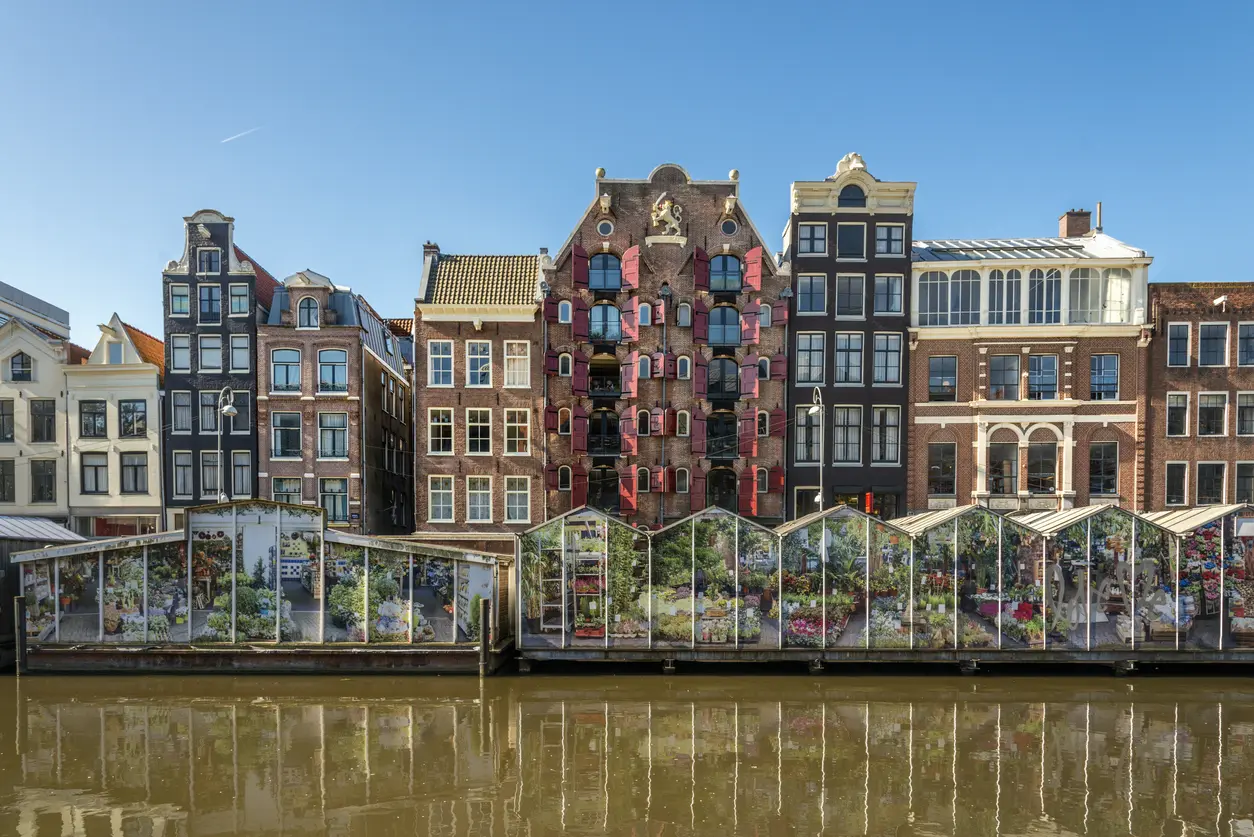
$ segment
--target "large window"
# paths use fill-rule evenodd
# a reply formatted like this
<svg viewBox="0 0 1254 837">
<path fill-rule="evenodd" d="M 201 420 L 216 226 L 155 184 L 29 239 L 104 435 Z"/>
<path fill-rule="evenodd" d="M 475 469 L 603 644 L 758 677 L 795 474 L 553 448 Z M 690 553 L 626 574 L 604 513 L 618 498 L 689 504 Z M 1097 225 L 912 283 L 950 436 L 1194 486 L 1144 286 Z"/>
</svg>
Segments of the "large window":
<svg viewBox="0 0 1254 837">
<path fill-rule="evenodd" d="M 233 284 L 229 286 L 229 300 L 230 314 L 233 316 L 245 315 L 249 313 L 249 294 L 247 285 L 241 284 Z"/>
<path fill-rule="evenodd" d="M 1238 462 L 1236 466 L 1236 494 L 1233 500 L 1238 503 L 1254 503 L 1254 462 Z"/>
<path fill-rule="evenodd" d="M 591 257 L 589 264 L 589 287 L 593 290 L 620 290 L 622 282 L 620 259 L 612 254 L 600 253 Z"/>
<path fill-rule="evenodd" d="M 934 402 L 951 402 L 956 401 L 956 356 L 934 356 L 929 358 L 929 395 L 928 400 Z"/>
<path fill-rule="evenodd" d="M 430 408 L 428 414 L 428 454 L 434 455 L 453 454 L 453 408 Z"/>
<path fill-rule="evenodd" d="M 739 292 L 741 288 L 741 264 L 739 258 L 729 255 L 719 255 L 711 258 L 709 279 L 711 292 Z"/>
<path fill-rule="evenodd" d="M 1189 363 L 1190 326 L 1186 323 L 1169 323 L 1168 328 L 1168 357 L 1167 366 L 1172 367 L 1187 367 Z"/>
<path fill-rule="evenodd" d="M 995 355 L 990 357 L 989 364 L 990 381 L 988 395 L 989 400 L 1018 400 L 1019 396 L 1020 375 L 1019 370 L 1019 355 Z"/>
<path fill-rule="evenodd" d="M 928 495 L 954 495 L 956 488 L 956 443 L 929 443 L 928 450 Z"/>
<path fill-rule="evenodd" d="M 894 224 L 877 224 L 876 229 L 876 254 L 881 255 L 904 255 L 904 225 Z"/>
<path fill-rule="evenodd" d="M 171 371 L 190 371 L 190 335 L 171 335 Z"/>
<path fill-rule="evenodd" d="M 31 426 L 31 443 L 51 443 L 57 441 L 55 399 L 34 399 L 29 402 L 30 406 Z"/>
<path fill-rule="evenodd" d="M 895 464 L 899 462 L 900 444 L 900 407 L 872 407 L 871 450 L 871 463 L 882 463 Z"/>
<path fill-rule="evenodd" d="M 1114 354 L 1091 355 L 1090 364 L 1090 399 L 1095 401 L 1100 400 L 1117 400 L 1119 392 L 1119 356 Z"/>
<path fill-rule="evenodd" d="M 812 415 L 809 407 L 797 407 L 795 419 L 795 439 L 794 462 L 799 463 L 818 463 L 820 458 L 820 416 L 816 410 Z"/>
<path fill-rule="evenodd" d="M 274 458 L 301 458 L 301 414 L 297 412 L 274 412 L 272 416 L 272 425 L 273 441 L 272 454 Z"/>
<path fill-rule="evenodd" d="M 491 386 L 491 341 L 467 341 L 465 346 L 466 360 L 466 387 L 482 388 Z"/>
<path fill-rule="evenodd" d="M 836 305 L 835 316 L 840 317 L 864 317 L 864 277 L 860 275 L 838 275 L 836 279 Z"/>
<path fill-rule="evenodd" d="M 980 290 L 980 274 L 973 270 L 957 270 L 950 275 L 950 325 L 979 325 L 981 313 Z"/>
<path fill-rule="evenodd" d="M 428 341 L 428 386 L 437 387 L 453 387 L 453 342 L 446 340 Z"/>
<path fill-rule="evenodd" d="M 143 452 L 121 454 L 121 492 L 125 494 L 141 494 L 148 493 L 148 479 L 147 454 Z"/>
<path fill-rule="evenodd" d="M 875 334 L 874 338 L 873 383 L 882 384 L 901 384 L 901 344 L 902 338 L 900 334 Z"/>
<path fill-rule="evenodd" d="M 1228 365 L 1227 353 L 1228 349 L 1228 325 L 1224 323 L 1204 323 L 1199 326 L 1199 367 L 1220 367 Z"/>
<path fill-rule="evenodd" d="M 299 392 L 301 388 L 301 376 L 300 372 L 301 358 L 299 350 L 291 349 L 276 349 L 271 352 L 272 362 L 272 369 L 271 392 Z"/>
<path fill-rule="evenodd" d="M 80 436 L 88 438 L 107 438 L 106 402 L 101 400 L 80 401 Z"/>
<path fill-rule="evenodd" d="M 193 421 L 192 393 L 184 391 L 177 391 L 172 393 L 172 428 L 175 433 L 191 433 Z"/>
<path fill-rule="evenodd" d="M 232 496 L 237 499 L 252 496 L 252 480 L 251 451 L 233 451 L 231 455 L 231 471 L 232 477 L 231 486 Z"/>
<path fill-rule="evenodd" d="M 250 370 L 250 344 L 248 335 L 231 335 L 230 340 L 230 370 L 246 372 Z"/>
<path fill-rule="evenodd" d="M 797 310 L 799 314 L 820 314 L 826 311 L 826 301 L 825 297 L 827 277 L 823 274 L 799 275 L 798 280 Z"/>
<path fill-rule="evenodd" d="M 198 287 L 199 305 L 199 322 L 206 324 L 216 324 L 221 322 L 221 287 L 216 285 L 202 285 Z"/>
<path fill-rule="evenodd" d="M 1019 460 L 1019 447 L 1017 443 L 989 444 L 988 451 L 987 473 L 989 494 L 997 495 L 1015 495 L 1018 490 Z"/>
<path fill-rule="evenodd" d="M 428 521 L 433 522 L 454 522 L 454 476 L 429 475 L 428 480 Z"/>
<path fill-rule="evenodd" d="M 798 250 L 799 254 L 825 254 L 827 250 L 827 225 L 823 223 L 801 223 L 799 227 Z"/>
<path fill-rule="evenodd" d="M 223 368 L 222 339 L 221 335 L 201 335 L 198 339 L 198 371 L 219 371 Z"/>
<path fill-rule="evenodd" d="M 14 382 L 32 382 L 32 360 L 30 356 L 23 352 L 18 352 L 10 358 L 10 380 Z"/>
<path fill-rule="evenodd" d="M 174 477 L 173 492 L 175 497 L 191 497 L 193 493 L 193 454 L 188 451 L 176 451 L 173 455 Z"/>
<path fill-rule="evenodd" d="M 1055 492 L 1057 455 L 1057 445 L 1054 441 L 1045 443 L 1033 443 L 1028 446 L 1027 481 L 1028 491 L 1032 494 L 1051 494 Z"/>
<path fill-rule="evenodd" d="M 1198 463 L 1197 468 L 1197 496 L 1196 501 L 1198 505 L 1220 504 L 1225 502 L 1226 463 Z"/>
<path fill-rule="evenodd" d="M 531 386 L 530 375 L 530 343 L 523 341 L 506 341 L 504 346 L 505 358 L 505 387 L 510 388 L 527 388 Z"/>
<path fill-rule="evenodd" d="M 837 384 L 852 383 L 862 383 L 862 359 L 863 333 L 835 333 L 834 338 L 834 377 L 833 382 Z"/>
<path fill-rule="evenodd" d="M 1249 366 L 1254 365 L 1254 323 L 1241 323 L 1238 327 L 1238 366 Z"/>
<path fill-rule="evenodd" d="M 708 368 L 707 395 L 709 399 L 724 398 L 737 398 L 739 394 L 739 368 L 736 362 L 732 359 L 724 357 L 717 357 L 710 361 Z"/>
<path fill-rule="evenodd" d="M 197 254 L 198 274 L 216 274 L 220 272 L 221 268 L 221 251 L 216 248 L 199 248 Z"/>
<path fill-rule="evenodd" d="M 7 399 L 0 399 L 0 442 L 13 442 L 15 438 L 14 403 L 14 399 L 9 398 Z"/>
<path fill-rule="evenodd" d="M 929 271 L 920 275 L 918 283 L 918 318 L 920 326 L 944 326 L 949 324 L 949 298 L 948 277 L 946 273 L 938 271 Z"/>
<path fill-rule="evenodd" d="M 171 316 L 186 316 L 190 313 L 189 306 L 189 287 L 185 284 L 170 284 L 170 310 Z"/>
<path fill-rule="evenodd" d="M 1029 400 L 1052 400 L 1058 398 L 1058 357 L 1054 355 L 1030 355 L 1029 360 Z"/>
<path fill-rule="evenodd" d="M 217 498 L 219 494 L 218 452 L 214 451 L 202 451 L 200 455 L 201 459 L 200 475 L 201 489 L 201 497 L 206 498 Z"/>
<path fill-rule="evenodd" d="M 81 494 L 108 494 L 108 455 L 103 453 L 83 453 L 81 457 Z"/>
<path fill-rule="evenodd" d="M 1166 436 L 1187 436 L 1189 432 L 1189 393 L 1169 393 L 1166 400 L 1167 420 Z"/>
<path fill-rule="evenodd" d="M 31 503 L 56 503 L 56 459 L 33 459 L 31 463 Z"/>
<path fill-rule="evenodd" d="M 319 306 L 317 301 L 310 297 L 306 297 L 300 300 L 298 307 L 298 328 L 315 329 L 319 327 Z"/>
<path fill-rule="evenodd" d="M 506 523 L 530 523 L 530 481 L 528 477 L 522 476 L 507 476 L 505 479 Z"/>
<path fill-rule="evenodd" d="M 318 413 L 319 435 L 319 457 L 341 459 L 348 457 L 348 413 Z"/>
<path fill-rule="evenodd" d="M 212 391 L 200 391 L 199 396 L 199 417 L 201 433 L 216 433 L 218 429 L 219 414 L 218 407 L 219 393 Z"/>
<path fill-rule="evenodd" d="M 348 480 L 341 478 L 324 478 L 319 480 L 320 505 L 326 511 L 326 519 L 328 523 L 347 523 L 349 519 L 348 508 Z"/>
<path fill-rule="evenodd" d="M 1118 442 L 1095 442 L 1090 444 L 1089 454 L 1089 492 L 1091 496 L 1104 495 L 1116 495 L 1118 491 Z"/>
<path fill-rule="evenodd" d="M 1061 322 L 1061 272 L 1057 269 L 1046 270 L 1034 269 L 1029 273 L 1029 324 L 1057 324 Z"/>
<path fill-rule="evenodd" d="M 837 223 L 837 259 L 843 259 L 860 260 L 865 259 L 865 251 L 866 225 L 862 223 Z"/>
<path fill-rule="evenodd" d="M 276 502 L 299 505 L 303 502 L 302 482 L 301 478 L 282 477 L 273 477 L 272 482 L 272 499 Z"/>
<path fill-rule="evenodd" d="M 837 464 L 856 464 L 861 462 L 861 452 L 862 430 L 861 426 L 862 410 L 861 406 L 836 406 L 830 412 L 834 431 L 833 462 Z"/>
<path fill-rule="evenodd" d="M 1019 324 L 1021 317 L 1021 272 L 1013 269 L 1008 271 L 994 270 L 990 272 L 988 283 L 988 321 L 990 325 L 1006 325 Z"/>
<path fill-rule="evenodd" d="M 902 299 L 903 277 L 898 275 L 876 275 L 874 281 L 874 314 L 902 314 Z"/>
<path fill-rule="evenodd" d="M 1166 465 L 1165 478 L 1165 505 L 1185 505 L 1187 501 L 1187 464 L 1182 462 L 1173 462 Z"/>
<path fill-rule="evenodd" d="M 467 453 L 471 455 L 491 455 L 492 451 L 491 428 L 491 409 L 479 408 L 473 408 L 466 411 L 467 427 Z"/>
<path fill-rule="evenodd" d="M 591 308 L 589 323 L 589 338 L 595 342 L 618 342 L 622 337 L 621 322 L 621 313 L 614 305 L 607 303 L 598 303 Z"/>
<path fill-rule="evenodd" d="M 490 523 L 492 519 L 491 506 L 491 477 L 483 476 L 468 476 L 467 481 L 467 523 Z"/>
<path fill-rule="evenodd" d="M 1227 393 L 1203 393 L 1198 395 L 1198 436 L 1221 436 L 1226 435 L 1226 423 Z"/>
<path fill-rule="evenodd" d="M 838 198 L 838 206 L 843 207 L 866 207 L 866 198 L 865 193 L 860 187 L 855 184 L 847 184 L 840 192 Z"/>
<path fill-rule="evenodd" d="M 1109 268 L 1100 271 L 1095 268 L 1075 268 L 1069 273 L 1070 291 L 1069 323 L 1122 323 L 1128 320 L 1128 301 L 1131 279 L 1131 271 L 1121 268 Z"/>
<path fill-rule="evenodd" d="M 505 455 L 530 455 L 530 412 L 525 409 L 505 409 Z"/>
<path fill-rule="evenodd" d="M 822 384 L 824 377 L 825 334 L 801 332 L 797 336 L 797 351 L 796 384 Z"/>
<path fill-rule="evenodd" d="M 0 503 L 16 503 L 15 461 L 11 459 L 0 460 Z"/>
<path fill-rule="evenodd" d="M 716 346 L 730 346 L 741 345 L 741 336 L 739 312 L 732 306 L 721 305 L 713 308 L 710 312 L 708 334 L 709 344 Z"/>
<path fill-rule="evenodd" d="M 343 393 L 348 391 L 347 374 L 347 351 L 340 349 L 325 349 L 318 352 L 319 372 L 319 392 Z"/>
<path fill-rule="evenodd" d="M 1237 435 L 1244 436 L 1254 435 L 1254 393 L 1245 392 L 1237 394 Z"/>
</svg>

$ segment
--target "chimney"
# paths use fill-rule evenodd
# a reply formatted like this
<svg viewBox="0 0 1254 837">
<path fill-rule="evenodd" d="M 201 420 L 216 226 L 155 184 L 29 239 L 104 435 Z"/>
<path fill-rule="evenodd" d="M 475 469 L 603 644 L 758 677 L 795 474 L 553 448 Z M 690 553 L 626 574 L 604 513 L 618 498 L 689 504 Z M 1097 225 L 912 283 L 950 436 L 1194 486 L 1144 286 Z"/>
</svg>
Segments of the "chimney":
<svg viewBox="0 0 1254 837">
<path fill-rule="evenodd" d="M 438 256 L 440 253 L 439 245 L 427 240 L 423 246 L 423 252 L 424 258 L 433 255 Z"/>
<path fill-rule="evenodd" d="M 1091 224 L 1091 213 L 1087 210 L 1071 209 L 1059 217 L 1059 237 L 1064 238 L 1080 237 L 1090 232 Z"/>
</svg>

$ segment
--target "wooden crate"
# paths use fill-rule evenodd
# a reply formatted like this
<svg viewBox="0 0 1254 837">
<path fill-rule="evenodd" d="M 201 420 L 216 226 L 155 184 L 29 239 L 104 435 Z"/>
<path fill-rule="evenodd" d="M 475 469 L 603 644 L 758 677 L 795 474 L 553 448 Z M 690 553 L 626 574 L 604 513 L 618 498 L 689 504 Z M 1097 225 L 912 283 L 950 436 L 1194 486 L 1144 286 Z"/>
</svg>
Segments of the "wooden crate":
<svg viewBox="0 0 1254 837">
<path fill-rule="evenodd" d="M 1173 626 L 1161 622 L 1151 621 L 1149 628 L 1149 641 L 1158 641 L 1173 640 L 1178 636 L 1181 641 L 1186 641 L 1189 632 L 1189 628 L 1179 629 Z"/>
</svg>

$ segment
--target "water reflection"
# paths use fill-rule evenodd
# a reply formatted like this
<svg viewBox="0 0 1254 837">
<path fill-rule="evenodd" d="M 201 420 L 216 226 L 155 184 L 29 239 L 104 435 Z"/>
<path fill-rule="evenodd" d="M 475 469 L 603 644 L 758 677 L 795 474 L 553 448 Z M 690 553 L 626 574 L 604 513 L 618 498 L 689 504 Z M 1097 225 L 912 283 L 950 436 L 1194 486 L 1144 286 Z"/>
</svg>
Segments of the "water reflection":
<svg viewBox="0 0 1254 837">
<path fill-rule="evenodd" d="M 713 835 L 822 834 L 853 835 L 1254 835 L 1254 688 L 1237 681 L 1040 681 L 920 679 L 834 680 L 734 678 L 547 678 L 479 683 L 471 680 L 178 680 L 29 678 L 3 683 L 0 717 L 15 719 L 0 739 L 0 833 L 32 837 L 263 835 L 505 835 L 520 834 Z"/>
</svg>

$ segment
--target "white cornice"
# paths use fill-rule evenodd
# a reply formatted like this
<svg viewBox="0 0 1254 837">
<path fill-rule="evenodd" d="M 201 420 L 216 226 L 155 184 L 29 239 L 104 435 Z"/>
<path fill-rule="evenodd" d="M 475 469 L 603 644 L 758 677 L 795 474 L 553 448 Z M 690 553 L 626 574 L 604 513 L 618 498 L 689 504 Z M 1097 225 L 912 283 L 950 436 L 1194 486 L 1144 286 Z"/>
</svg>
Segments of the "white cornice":
<svg viewBox="0 0 1254 837">
<path fill-rule="evenodd" d="M 507 322 L 511 323 L 526 322 L 534 322 L 539 306 L 535 304 L 507 306 L 455 306 L 418 303 L 417 308 L 418 313 L 422 320 L 433 322 Z"/>
<path fill-rule="evenodd" d="M 1093 325 L 1038 325 L 910 327 L 909 332 L 912 341 L 925 340 L 996 340 L 1012 342 L 1031 342 L 1043 340 L 1127 337 L 1125 338 L 1139 338 L 1143 326 L 1139 324 L 1097 324 Z"/>
</svg>

